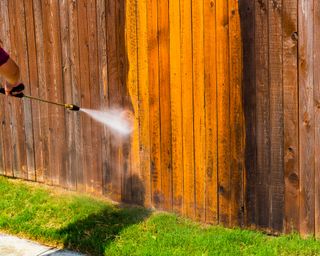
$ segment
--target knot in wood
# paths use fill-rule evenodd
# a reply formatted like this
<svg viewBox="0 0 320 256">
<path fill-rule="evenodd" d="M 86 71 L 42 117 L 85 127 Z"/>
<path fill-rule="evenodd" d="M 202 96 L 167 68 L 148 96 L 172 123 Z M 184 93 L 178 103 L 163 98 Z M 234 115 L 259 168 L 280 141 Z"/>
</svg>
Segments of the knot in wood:
<svg viewBox="0 0 320 256">
<path fill-rule="evenodd" d="M 288 178 L 289 182 L 295 187 L 298 188 L 299 186 L 299 178 L 297 174 L 295 173 L 291 173 Z"/>
<path fill-rule="evenodd" d="M 260 9 L 264 12 L 268 11 L 267 10 L 266 4 L 265 4 L 264 0 L 258 0 L 258 5 L 259 3 Z"/>
<path fill-rule="evenodd" d="M 291 39 L 294 41 L 298 41 L 298 31 L 297 33 L 296 31 L 291 34 Z"/>
</svg>

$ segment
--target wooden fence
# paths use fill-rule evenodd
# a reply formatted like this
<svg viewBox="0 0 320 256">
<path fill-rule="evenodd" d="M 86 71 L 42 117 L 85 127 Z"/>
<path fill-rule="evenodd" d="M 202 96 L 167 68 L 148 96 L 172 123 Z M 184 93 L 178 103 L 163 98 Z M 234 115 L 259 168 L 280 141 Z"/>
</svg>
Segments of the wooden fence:
<svg viewBox="0 0 320 256">
<path fill-rule="evenodd" d="M 0 174 L 31 180 L 91 193 L 103 194 L 117 201 L 136 203 L 150 207 L 172 211 L 209 223 L 222 223 L 228 225 L 252 225 L 278 231 L 298 231 L 303 234 L 320 234 L 319 193 L 320 165 L 319 161 L 320 139 L 319 121 L 320 79 L 317 70 L 320 59 L 320 38 L 317 32 L 320 26 L 320 2 L 305 0 L 179 0 L 0 0 L 0 34 L 5 47 L 21 67 L 23 81 L 27 86 L 26 93 L 55 101 L 71 102 L 86 108 L 101 109 L 127 109 L 133 114 L 135 130 L 130 138 L 121 139 L 106 128 L 80 113 L 69 112 L 54 106 L 11 98 L 1 97 L 0 162 Z"/>
<path fill-rule="evenodd" d="M 319 156 L 320 144 L 319 113 L 320 91 L 320 78 L 318 69 L 320 62 L 320 2 L 305 0 L 245 0 L 239 1 L 240 5 L 244 47 L 244 93 L 247 140 L 246 144 L 247 196 L 247 209 L 248 223 L 288 232 L 296 230 L 303 234 L 320 234 L 320 185 L 319 181 L 320 167 Z"/>
<path fill-rule="evenodd" d="M 6 48 L 21 67 L 22 79 L 27 86 L 26 94 L 60 102 L 71 102 L 86 108 L 101 109 L 127 109 L 133 113 L 135 130 L 130 139 L 121 139 L 114 135 L 106 128 L 80 113 L 68 112 L 58 107 L 30 101 L 1 97 L 0 162 L 0 174 L 65 187 L 70 189 L 106 195 L 117 201 L 132 202 L 151 207 L 177 212 L 195 219 L 212 223 L 220 222 L 229 225 L 238 225 L 244 223 L 244 120 L 241 103 L 242 57 L 240 34 L 240 24 L 237 0 L 203 0 L 183 0 L 177 1 L 157 0 L 0 0 L 0 34 Z"/>
</svg>

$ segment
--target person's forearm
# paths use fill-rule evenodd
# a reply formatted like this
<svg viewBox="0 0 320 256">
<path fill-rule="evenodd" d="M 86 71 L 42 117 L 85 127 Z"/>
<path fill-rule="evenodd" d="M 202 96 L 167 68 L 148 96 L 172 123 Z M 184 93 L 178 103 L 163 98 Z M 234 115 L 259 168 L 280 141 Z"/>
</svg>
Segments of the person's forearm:
<svg viewBox="0 0 320 256">
<path fill-rule="evenodd" d="M 20 75 L 20 71 L 18 66 L 17 65 L 1 47 L 0 49 L 0 75 L 4 77 L 6 81 L 10 83 L 11 84 L 16 84 L 18 81 L 19 83 Z"/>
</svg>

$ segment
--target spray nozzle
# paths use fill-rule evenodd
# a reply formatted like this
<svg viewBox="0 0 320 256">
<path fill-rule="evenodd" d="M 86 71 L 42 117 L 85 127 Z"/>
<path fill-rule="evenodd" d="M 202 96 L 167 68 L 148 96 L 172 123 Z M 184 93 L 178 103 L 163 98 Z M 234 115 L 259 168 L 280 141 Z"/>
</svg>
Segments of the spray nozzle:
<svg viewBox="0 0 320 256">
<path fill-rule="evenodd" d="M 66 109 L 74 111 L 79 111 L 80 109 L 81 108 L 77 106 L 72 104 L 66 104 L 64 105 Z"/>
</svg>

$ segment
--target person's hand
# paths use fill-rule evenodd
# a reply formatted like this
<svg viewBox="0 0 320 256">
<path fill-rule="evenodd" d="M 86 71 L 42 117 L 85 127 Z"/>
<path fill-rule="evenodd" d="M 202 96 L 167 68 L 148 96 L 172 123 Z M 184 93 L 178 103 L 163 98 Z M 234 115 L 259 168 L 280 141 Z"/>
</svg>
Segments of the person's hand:
<svg viewBox="0 0 320 256">
<path fill-rule="evenodd" d="M 23 89 L 24 91 L 24 85 L 22 88 L 20 85 L 22 84 L 20 83 L 12 84 L 6 81 L 4 85 L 5 93 L 8 96 L 14 96 L 18 94 L 22 93 Z M 18 87 L 19 86 L 21 87 L 18 89 L 20 90 L 15 90 L 13 93 L 13 89 L 17 87 Z"/>
</svg>

